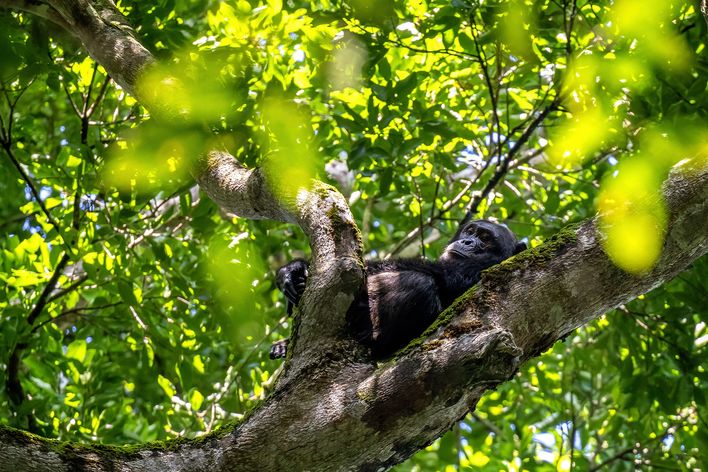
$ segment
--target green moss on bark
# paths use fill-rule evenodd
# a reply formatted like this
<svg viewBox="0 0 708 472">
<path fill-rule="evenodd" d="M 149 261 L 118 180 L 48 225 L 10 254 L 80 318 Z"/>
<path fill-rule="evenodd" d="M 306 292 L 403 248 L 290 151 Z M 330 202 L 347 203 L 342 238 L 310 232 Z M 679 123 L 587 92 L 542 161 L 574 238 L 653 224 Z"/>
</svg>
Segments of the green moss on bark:
<svg viewBox="0 0 708 472">
<path fill-rule="evenodd" d="M 572 224 L 565 227 L 555 234 L 546 242 L 536 247 L 528 249 L 482 272 L 481 284 L 490 289 L 508 281 L 516 271 L 523 270 L 529 267 L 537 265 L 542 265 L 555 259 L 566 251 L 570 246 L 575 244 L 577 240 L 577 232 L 581 224 Z"/>
</svg>

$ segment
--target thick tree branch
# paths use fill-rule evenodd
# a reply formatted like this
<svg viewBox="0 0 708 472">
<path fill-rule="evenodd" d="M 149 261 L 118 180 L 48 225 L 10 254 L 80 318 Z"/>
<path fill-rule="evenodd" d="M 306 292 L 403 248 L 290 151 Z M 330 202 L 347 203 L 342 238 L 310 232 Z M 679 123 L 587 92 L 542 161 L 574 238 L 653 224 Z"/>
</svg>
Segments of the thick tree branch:
<svg viewBox="0 0 708 472">
<path fill-rule="evenodd" d="M 78 466 L 84 470 L 227 470 L 237 466 L 244 470 L 316 469 L 324 463 L 333 470 L 374 470 L 400 462 L 444 432 L 476 405 L 484 391 L 512 377 L 520 363 L 535 356 L 579 326 L 669 280 L 708 250 L 708 164 L 696 169 L 685 166 L 675 171 L 666 183 L 664 193 L 670 217 L 664 252 L 654 270 L 643 276 L 631 276 L 618 269 L 604 253 L 594 218 L 573 229 L 567 229 L 542 246 L 524 253 L 486 272 L 480 282 L 440 317 L 437 324 L 392 360 L 377 365 L 336 356 L 293 377 L 251 414 L 243 424 L 200 441 L 177 443 L 157 451 L 152 445 L 136 450 L 75 445 L 67 450 L 44 440 L 13 430 L 0 431 L 0 470 L 24 469 L 62 471 Z"/>
<path fill-rule="evenodd" d="M 340 193 L 333 187 L 314 181 L 310 190 L 302 189 L 290 202 L 276 197 L 270 189 L 260 169 L 246 169 L 229 154 L 221 151 L 212 151 L 194 174 L 202 190 L 225 210 L 247 218 L 260 219 L 266 218 L 298 224 L 309 238 L 312 254 L 314 273 L 308 285 L 301 310 L 304 314 L 295 337 L 296 342 L 291 346 L 293 357 L 299 359 L 306 349 L 311 362 L 318 362 L 317 355 L 312 355 L 313 348 L 320 345 L 324 346 L 343 337 L 346 328 L 344 315 L 363 279 L 363 266 L 360 261 L 362 245 L 357 228 L 348 206 Z M 294 369 L 289 369 L 288 375 L 295 375 Z M 298 366 L 299 362 L 293 362 L 290 366 Z"/>
<path fill-rule="evenodd" d="M 442 434 L 476 405 L 484 391 L 512 377 L 521 362 L 538 354 L 562 336 L 611 309 L 670 279 L 708 249 L 708 168 L 677 170 L 667 182 L 664 194 L 671 217 L 662 258 L 650 274 L 632 278 L 615 267 L 602 250 L 595 219 L 485 273 L 481 282 L 453 305 L 427 333 L 392 360 L 376 364 L 343 348 L 343 315 L 362 277 L 361 244 L 346 203 L 338 192 L 317 182 L 287 202 L 274 197 L 260 171 L 243 169 L 229 154 L 215 150 L 208 155 L 194 174 L 205 192 L 226 209 L 244 216 L 294 222 L 302 227 L 312 243 L 315 271 L 304 300 L 303 315 L 290 366 L 275 392 L 241 424 L 197 440 L 127 448 L 73 444 L 66 446 L 9 428 L 0 428 L 0 471 L 116 470 L 120 471 L 317 470 L 325 463 L 331 470 L 377 470 L 401 461 Z M 65 1 L 50 2 L 114 79 L 133 92 L 137 75 L 152 60 L 122 21 L 114 20 L 115 9 L 109 2 Z M 139 57 L 124 57 L 132 47 Z"/>
<path fill-rule="evenodd" d="M 66 24 L 68 31 L 79 39 L 92 57 L 101 64 L 115 81 L 130 93 L 140 97 L 140 93 L 136 88 L 138 77 L 154 60 L 151 54 L 135 37 L 134 33 L 125 18 L 110 0 L 49 0 L 44 2 L 59 14 Z"/>
</svg>

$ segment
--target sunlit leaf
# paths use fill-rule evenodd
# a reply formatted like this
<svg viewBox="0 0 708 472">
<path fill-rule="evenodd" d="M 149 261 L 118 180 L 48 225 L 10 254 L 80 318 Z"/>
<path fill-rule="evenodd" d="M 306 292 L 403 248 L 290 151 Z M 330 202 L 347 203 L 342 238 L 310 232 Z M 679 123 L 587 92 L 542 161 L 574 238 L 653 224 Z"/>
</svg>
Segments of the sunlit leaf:
<svg viewBox="0 0 708 472">
<path fill-rule="evenodd" d="M 605 237 L 604 246 L 608 254 L 618 266 L 631 273 L 642 273 L 651 269 L 661 254 L 666 226 L 666 211 L 660 192 L 663 175 L 650 160 L 639 157 L 622 163 L 616 175 L 604 183 L 602 191 L 598 198 L 598 207 L 601 219 L 601 227 Z"/>
<path fill-rule="evenodd" d="M 75 340 L 67 346 L 66 356 L 70 358 L 74 359 L 82 363 L 86 357 L 87 349 L 87 345 L 85 340 Z"/>
<path fill-rule="evenodd" d="M 317 176 L 316 167 L 320 159 L 310 142 L 312 138 L 312 128 L 309 117 L 292 103 L 278 99 L 272 98 L 263 103 L 263 112 L 266 129 L 270 135 L 268 140 L 270 151 L 263 165 L 270 185 L 280 197 L 287 201 L 291 202 L 300 190 L 310 188 L 312 179 Z"/>
<path fill-rule="evenodd" d="M 174 386 L 170 381 L 170 380 L 163 376 L 158 374 L 157 378 L 157 382 L 164 392 L 170 398 L 174 396 L 176 392 Z"/>
<path fill-rule="evenodd" d="M 505 6 L 505 14 L 501 17 L 502 33 L 506 44 L 515 56 L 530 62 L 537 62 L 537 58 L 533 51 L 532 42 L 532 35 L 535 29 L 535 19 L 532 13 L 534 12 L 532 2 L 524 0 L 509 0 Z"/>
<path fill-rule="evenodd" d="M 189 400 L 191 405 L 194 410 L 198 410 L 201 408 L 204 398 L 204 396 L 198 390 L 194 390 L 190 393 L 189 398 Z"/>
</svg>

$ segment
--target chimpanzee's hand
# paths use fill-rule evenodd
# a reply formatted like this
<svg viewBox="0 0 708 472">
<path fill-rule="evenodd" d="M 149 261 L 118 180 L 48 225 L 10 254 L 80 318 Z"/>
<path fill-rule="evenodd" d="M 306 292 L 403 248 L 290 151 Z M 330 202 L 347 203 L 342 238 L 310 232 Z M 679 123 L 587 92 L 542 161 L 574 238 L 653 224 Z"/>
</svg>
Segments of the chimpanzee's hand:
<svg viewBox="0 0 708 472">
<path fill-rule="evenodd" d="M 269 354 L 270 358 L 273 359 L 284 358 L 287 353 L 287 347 L 289 340 L 288 338 L 274 342 L 271 346 Z"/>
<path fill-rule="evenodd" d="M 298 304 L 305 289 L 306 282 L 308 275 L 308 263 L 302 259 L 296 259 L 277 270 L 276 283 L 279 289 L 285 294 L 287 301 L 287 310 L 288 316 L 292 314 L 293 307 Z"/>
</svg>

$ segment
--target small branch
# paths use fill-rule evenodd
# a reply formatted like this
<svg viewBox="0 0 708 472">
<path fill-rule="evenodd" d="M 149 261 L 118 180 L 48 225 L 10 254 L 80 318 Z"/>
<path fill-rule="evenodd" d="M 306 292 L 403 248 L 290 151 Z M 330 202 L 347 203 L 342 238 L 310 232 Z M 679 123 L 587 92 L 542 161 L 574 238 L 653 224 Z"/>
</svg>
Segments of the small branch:
<svg viewBox="0 0 708 472">
<path fill-rule="evenodd" d="M 85 95 L 83 95 L 83 99 L 82 110 L 80 116 L 83 118 L 87 118 L 87 111 L 90 101 L 93 88 L 98 68 L 98 63 L 94 63 L 91 79 L 90 80 L 88 89 Z"/>
<path fill-rule="evenodd" d="M 541 113 L 540 112 L 537 116 L 525 130 L 509 151 L 506 157 L 498 164 L 495 172 L 480 193 L 473 198 L 466 214 L 460 224 L 463 225 L 469 221 L 476 212 L 479 205 L 483 199 L 487 197 L 508 171 L 510 162 L 527 142 L 536 130 L 543 122 L 548 115 L 557 108 L 560 99 L 558 95 Z"/>
<path fill-rule="evenodd" d="M 72 314 L 96 311 L 117 306 L 118 306 L 124 303 L 123 301 L 101 305 L 99 306 L 93 306 L 79 307 L 66 310 L 54 317 L 47 319 L 36 325 L 32 328 L 31 332 L 33 333 L 37 331 L 42 327 L 51 322 L 55 322 Z"/>
<path fill-rule="evenodd" d="M 476 30 L 476 23 L 474 19 L 473 12 L 470 17 L 471 23 L 470 29 L 477 53 L 475 57 L 482 70 L 484 79 L 487 87 L 491 102 L 493 123 L 491 128 L 492 132 L 490 138 L 490 150 L 495 143 L 497 145 L 498 157 L 501 161 L 501 147 L 499 144 L 501 137 L 501 128 L 498 111 L 497 93 L 492 83 L 488 68 L 487 60 L 483 48 L 479 43 Z M 495 136 L 494 128 L 496 125 L 496 139 Z"/>
<path fill-rule="evenodd" d="M 96 99 L 93 103 L 88 109 L 86 114 L 87 118 L 91 117 L 98 106 L 102 102 L 106 92 L 107 88 L 111 81 L 110 76 L 107 76 L 104 81 L 99 91 L 98 95 Z M 125 120 L 121 120 L 121 122 L 129 120 L 126 118 Z M 129 118 L 132 114 L 132 110 L 130 115 L 129 113 Z"/>
<path fill-rule="evenodd" d="M 476 412 L 472 412 L 471 415 L 473 419 L 481 424 L 486 428 L 492 433 L 499 437 L 502 437 L 503 433 L 501 429 L 496 425 L 490 421 L 482 417 L 478 414 Z"/>
<path fill-rule="evenodd" d="M 61 258 L 54 271 L 50 279 L 40 295 L 34 307 L 27 318 L 27 322 L 29 325 L 33 325 L 35 320 L 42 312 L 49 300 L 49 296 L 54 289 L 59 278 L 70 259 L 69 255 L 66 252 Z"/>
<path fill-rule="evenodd" d="M 441 186 L 442 178 L 440 175 L 438 175 L 435 186 L 434 193 L 431 206 L 430 213 L 428 220 L 430 221 L 434 216 L 438 198 L 439 192 Z"/>
<path fill-rule="evenodd" d="M 29 345 L 22 340 L 15 345 L 8 359 L 6 387 L 8 391 L 8 395 L 12 403 L 18 411 L 25 399 L 25 393 L 20 380 L 20 366 L 24 349 Z M 48 302 L 49 295 L 54 288 L 60 275 L 61 275 L 69 260 L 69 256 L 65 253 L 60 260 L 55 269 L 50 279 L 44 288 L 27 318 L 28 325 L 32 326 L 45 307 Z M 26 413 L 28 428 L 31 432 L 36 430 L 36 424 L 34 419 L 30 413 Z"/>
<path fill-rule="evenodd" d="M 397 29 L 393 29 L 392 32 L 397 36 L 395 41 L 388 38 L 385 38 L 382 44 L 384 45 L 388 44 L 403 48 L 412 53 L 431 55 L 445 55 L 460 58 L 466 60 L 470 60 L 475 57 L 464 52 L 451 49 L 448 48 L 438 49 L 418 48 L 410 45 L 404 44 Z M 363 35 L 371 35 L 368 31 L 360 25 L 356 25 Z"/>
<path fill-rule="evenodd" d="M 60 289 L 55 292 L 48 298 L 47 303 L 52 302 L 74 291 L 82 285 L 89 278 L 88 274 L 82 274 L 78 279 L 73 282 L 68 286 L 62 289 Z"/>
<path fill-rule="evenodd" d="M 425 243 L 424 232 L 423 211 L 421 192 L 420 188 L 415 178 L 413 178 L 413 183 L 416 191 L 414 197 L 417 202 L 418 206 L 418 232 L 420 236 L 421 252 L 421 256 L 425 258 Z"/>
<path fill-rule="evenodd" d="M 578 419 L 573 400 L 573 396 L 572 391 L 569 395 L 571 411 L 571 427 L 569 433 L 569 447 L 570 469 L 571 472 L 574 470 L 575 461 L 574 460 L 575 448 L 575 444 L 574 444 Z"/>
<path fill-rule="evenodd" d="M 66 82 L 62 82 L 63 87 L 62 87 L 69 102 L 71 106 L 71 107 L 77 116 L 81 118 L 82 116 L 82 112 L 81 112 L 71 96 L 69 92 L 67 87 Z"/>
<path fill-rule="evenodd" d="M 2 146 L 8 156 L 24 182 L 28 187 L 35 200 L 38 204 L 42 212 L 45 216 L 50 224 L 56 229 L 60 236 L 62 235 L 61 228 L 58 223 L 53 217 L 40 197 L 39 192 L 31 178 L 25 171 L 14 155 L 10 146 L 7 142 L 2 142 Z"/>
</svg>

